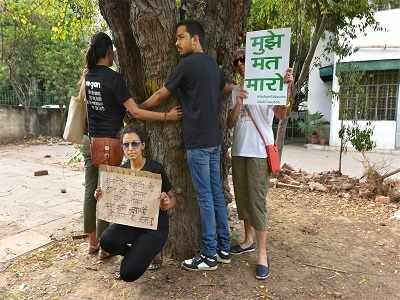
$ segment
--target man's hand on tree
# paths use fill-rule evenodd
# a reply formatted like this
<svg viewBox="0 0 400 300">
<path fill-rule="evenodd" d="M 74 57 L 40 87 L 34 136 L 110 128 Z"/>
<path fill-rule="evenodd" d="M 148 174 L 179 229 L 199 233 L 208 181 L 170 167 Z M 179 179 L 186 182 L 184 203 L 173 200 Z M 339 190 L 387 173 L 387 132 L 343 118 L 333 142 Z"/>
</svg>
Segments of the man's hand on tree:
<svg viewBox="0 0 400 300">
<path fill-rule="evenodd" d="M 174 106 L 171 110 L 166 113 L 165 117 L 166 117 L 165 119 L 169 121 L 179 121 L 182 117 L 182 110 L 180 106 Z"/>
</svg>

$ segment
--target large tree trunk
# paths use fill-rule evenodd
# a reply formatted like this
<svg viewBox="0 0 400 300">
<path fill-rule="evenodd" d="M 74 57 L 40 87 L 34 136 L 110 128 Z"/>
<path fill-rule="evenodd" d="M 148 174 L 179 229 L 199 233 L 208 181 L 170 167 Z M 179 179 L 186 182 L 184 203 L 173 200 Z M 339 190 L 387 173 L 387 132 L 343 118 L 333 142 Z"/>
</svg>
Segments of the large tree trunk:
<svg viewBox="0 0 400 300">
<path fill-rule="evenodd" d="M 182 1 L 182 8 L 177 8 L 175 0 L 99 0 L 101 12 L 112 30 L 118 55 L 119 65 L 138 101 L 143 101 L 162 86 L 168 74 L 172 71 L 178 60 L 177 52 L 174 46 L 175 40 L 175 28 L 180 14 L 186 18 L 195 17 L 203 23 L 207 35 L 204 47 L 206 51 L 215 58 L 222 67 L 226 75 L 231 74 L 230 65 L 234 52 L 238 45 L 239 32 L 243 30 L 245 21 L 250 7 L 250 0 L 197 1 L 190 0 Z M 174 186 L 177 196 L 177 205 L 171 217 L 169 242 L 166 250 L 175 258 L 187 257 L 193 254 L 199 249 L 200 235 L 200 227 L 198 207 L 184 156 L 184 150 L 180 123 L 146 122 L 147 144 L 147 154 L 152 158 L 162 163 Z M 221 123 L 224 129 L 223 153 L 222 168 L 225 181 L 227 180 L 227 132 L 225 124 L 227 113 L 227 105 L 224 101 L 221 117 Z M 164 111 L 176 103 L 175 99 L 159 109 Z"/>
</svg>

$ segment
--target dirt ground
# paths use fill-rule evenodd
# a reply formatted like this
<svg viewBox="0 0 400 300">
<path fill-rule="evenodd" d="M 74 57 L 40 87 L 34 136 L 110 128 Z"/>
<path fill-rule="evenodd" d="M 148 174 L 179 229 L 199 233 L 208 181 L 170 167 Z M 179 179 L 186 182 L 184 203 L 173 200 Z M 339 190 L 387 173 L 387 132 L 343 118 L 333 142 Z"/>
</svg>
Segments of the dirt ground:
<svg viewBox="0 0 400 300">
<path fill-rule="evenodd" d="M 271 259 L 271 276 L 265 281 L 257 281 L 254 277 L 255 253 L 249 254 L 233 258 L 231 265 L 220 266 L 216 272 L 188 272 L 180 269 L 177 261 L 167 260 L 159 271 L 154 272 L 148 271 L 135 284 L 114 280 L 113 274 L 118 268 L 119 257 L 115 257 L 105 262 L 99 262 L 94 256 L 87 256 L 85 252 L 87 244 L 81 239 L 68 238 L 37 250 L 4 266 L 0 274 L 0 299 L 268 299 L 400 299 L 400 222 L 389 220 L 390 216 L 399 208 L 399 204 L 379 205 L 369 200 L 355 199 L 344 199 L 334 195 L 278 188 L 271 190 L 268 201 L 270 230 L 269 241 L 269 251 Z M 241 225 L 236 218 L 236 212 L 234 207 L 231 211 L 232 237 L 238 240 L 242 234 Z"/>
</svg>

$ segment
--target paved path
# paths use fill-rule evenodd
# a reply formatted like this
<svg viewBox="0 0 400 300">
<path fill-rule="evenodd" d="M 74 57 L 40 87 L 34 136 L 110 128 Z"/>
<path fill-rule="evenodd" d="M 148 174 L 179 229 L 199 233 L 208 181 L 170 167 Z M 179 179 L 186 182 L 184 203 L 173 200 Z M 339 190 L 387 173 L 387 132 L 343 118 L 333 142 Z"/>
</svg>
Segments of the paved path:
<svg viewBox="0 0 400 300">
<path fill-rule="evenodd" d="M 308 172 L 319 172 L 329 170 L 338 170 L 339 152 L 330 150 L 329 151 L 323 150 L 308 149 L 301 145 L 288 145 L 284 147 L 283 156 L 283 162 L 287 162 L 295 168 L 304 170 Z M 361 155 L 357 152 L 350 152 L 350 151 L 344 154 L 342 164 L 342 173 L 350 176 L 361 177 L 364 172 Z M 386 167 L 384 171 L 389 171 L 400 168 L 400 151 L 399 154 L 380 153 L 375 152 L 368 154 L 368 158 L 379 167 Z M 400 174 L 398 174 L 392 178 L 400 178 Z"/>
<path fill-rule="evenodd" d="M 0 262 L 6 261 L 51 241 L 51 238 L 61 236 L 74 230 L 79 230 L 82 206 L 83 184 L 83 171 L 74 171 L 63 165 L 70 155 L 75 151 L 73 147 L 65 145 L 56 145 L 52 146 L 46 145 L 29 146 L 19 145 L 0 146 L 0 199 L 1 203 L 0 210 Z M 38 170 L 48 170 L 49 175 L 36 177 L 32 174 Z M 61 193 L 62 188 L 66 189 L 66 193 Z M 45 155 L 52 155 L 46 159 Z"/>
<path fill-rule="evenodd" d="M 38 145 L 34 146 L 20 145 L 0 146 L 0 244 L 0 263 L 8 260 L 50 242 L 52 238 L 63 236 L 72 232 L 82 232 L 82 202 L 84 189 L 83 184 L 84 179 L 82 170 L 73 170 L 69 167 L 64 167 L 65 163 L 75 150 L 72 146 L 64 145 Z M 285 146 L 283 161 L 309 172 L 316 172 L 333 169 L 337 169 L 338 152 L 332 151 L 309 150 L 301 146 L 291 146 Z M 353 152 L 345 155 L 343 159 L 343 173 L 355 176 L 361 176 L 363 169 L 360 161 L 360 156 Z M 389 164 L 391 168 L 400 167 L 400 155 L 394 155 L 374 153 L 370 155 L 372 161 Z M 34 171 L 46 169 L 50 175 L 37 177 L 33 176 Z M 66 189 L 67 193 L 61 193 L 62 188 Z M 51 154 L 50 158 L 44 157 Z"/>
</svg>

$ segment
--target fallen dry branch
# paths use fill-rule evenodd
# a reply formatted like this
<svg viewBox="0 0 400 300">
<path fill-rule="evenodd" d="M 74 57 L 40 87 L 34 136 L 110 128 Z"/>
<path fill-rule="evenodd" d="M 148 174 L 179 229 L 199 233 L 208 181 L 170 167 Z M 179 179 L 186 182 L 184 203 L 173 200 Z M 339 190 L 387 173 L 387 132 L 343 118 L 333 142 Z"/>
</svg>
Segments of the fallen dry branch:
<svg viewBox="0 0 400 300">
<path fill-rule="evenodd" d="M 394 175 L 398 173 L 400 173 L 400 168 L 397 169 L 382 176 L 382 179 L 385 179 Z"/>
<path fill-rule="evenodd" d="M 280 182 L 277 182 L 276 186 L 279 187 L 293 188 L 296 189 L 303 189 L 303 186 L 299 185 L 301 186 L 298 185 L 288 184 Z"/>
<path fill-rule="evenodd" d="M 364 176 L 360 178 L 356 178 L 342 174 L 336 171 L 327 171 L 316 173 L 308 173 L 301 170 L 296 170 L 290 166 L 283 165 L 279 176 L 275 179 L 276 181 L 270 183 L 272 187 L 288 188 L 300 190 L 308 189 L 312 191 L 337 194 L 346 199 L 361 197 L 361 198 L 374 199 L 378 196 L 386 196 L 390 197 L 390 202 L 400 201 L 400 180 L 388 180 L 387 178 L 396 174 L 400 173 L 400 168 L 387 173 L 377 171 L 382 170 L 381 166 L 372 164 L 366 159 L 364 163 L 366 170 Z"/>
<path fill-rule="evenodd" d="M 4 272 L 11 266 L 11 262 L 6 262 L 8 263 L 1 263 L 0 266 L 0 272 Z"/>
<path fill-rule="evenodd" d="M 331 271 L 347 274 L 349 274 L 349 272 L 342 270 L 334 268 L 327 267 L 323 266 L 316 265 L 305 263 L 300 263 L 303 264 L 305 266 L 317 268 Z"/>
<path fill-rule="evenodd" d="M 72 235 L 72 239 L 74 240 L 83 239 L 87 237 L 87 234 L 78 234 L 76 235 Z"/>
<path fill-rule="evenodd" d="M 358 271 L 351 271 L 351 272 L 339 269 L 322 266 L 312 264 L 304 263 L 301 262 L 299 263 L 305 266 L 322 269 L 325 270 L 332 271 L 344 274 L 350 274 L 354 273 L 366 275 L 375 276 L 382 276 L 381 274 L 377 274 L 369 273 Z"/>
</svg>

